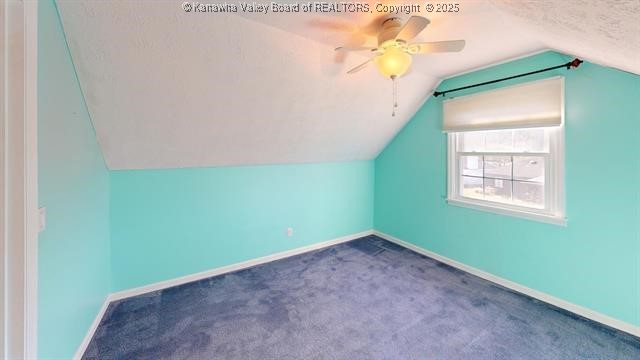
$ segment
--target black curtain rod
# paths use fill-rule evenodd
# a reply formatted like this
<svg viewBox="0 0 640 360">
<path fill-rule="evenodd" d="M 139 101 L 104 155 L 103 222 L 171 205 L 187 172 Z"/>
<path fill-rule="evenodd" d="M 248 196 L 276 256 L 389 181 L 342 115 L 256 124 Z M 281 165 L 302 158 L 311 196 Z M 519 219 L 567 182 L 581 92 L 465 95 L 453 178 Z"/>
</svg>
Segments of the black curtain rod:
<svg viewBox="0 0 640 360">
<path fill-rule="evenodd" d="M 561 65 L 546 68 L 538 70 L 520 74 L 508 77 L 498 79 L 475 84 L 466 86 L 443 91 L 436 91 L 432 94 L 436 97 L 441 95 L 443 96 L 451 92 L 472 88 L 504 81 L 512 79 L 531 75 L 561 68 L 565 68 L 568 70 L 572 68 L 577 68 L 583 61 L 577 58 L 571 61 Z"/>
</svg>

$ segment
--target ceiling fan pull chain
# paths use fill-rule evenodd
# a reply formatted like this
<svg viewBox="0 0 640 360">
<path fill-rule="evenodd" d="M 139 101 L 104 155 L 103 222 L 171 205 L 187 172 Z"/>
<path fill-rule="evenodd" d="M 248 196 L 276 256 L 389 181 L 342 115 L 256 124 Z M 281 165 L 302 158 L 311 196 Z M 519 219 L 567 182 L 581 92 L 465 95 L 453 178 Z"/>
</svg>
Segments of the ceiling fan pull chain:
<svg viewBox="0 0 640 360">
<path fill-rule="evenodd" d="M 393 97 L 393 105 L 392 116 L 395 116 L 395 110 L 397 106 L 397 89 L 396 76 L 391 76 L 392 83 Z"/>
<path fill-rule="evenodd" d="M 398 83 L 397 78 L 394 78 L 394 107 L 397 108 L 398 106 Z"/>
</svg>

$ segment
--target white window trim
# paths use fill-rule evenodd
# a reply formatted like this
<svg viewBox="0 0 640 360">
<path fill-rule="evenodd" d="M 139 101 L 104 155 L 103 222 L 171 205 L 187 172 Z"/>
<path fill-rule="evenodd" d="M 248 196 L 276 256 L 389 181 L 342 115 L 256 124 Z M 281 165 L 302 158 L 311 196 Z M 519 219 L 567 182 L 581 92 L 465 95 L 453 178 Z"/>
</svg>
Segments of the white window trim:
<svg viewBox="0 0 640 360">
<path fill-rule="evenodd" d="M 448 133 L 448 157 L 447 162 L 448 180 L 447 203 L 453 205 L 484 211 L 558 225 L 566 226 L 566 220 L 564 208 L 564 125 L 552 128 L 558 134 L 552 134 L 549 139 L 549 154 L 529 153 L 533 155 L 545 156 L 545 202 L 549 206 L 544 209 L 529 208 L 510 204 L 505 204 L 477 199 L 462 197 L 459 191 L 459 177 L 460 165 L 458 161 L 457 142 L 457 133 Z M 499 153 L 503 155 L 513 155 L 509 153 Z"/>
</svg>

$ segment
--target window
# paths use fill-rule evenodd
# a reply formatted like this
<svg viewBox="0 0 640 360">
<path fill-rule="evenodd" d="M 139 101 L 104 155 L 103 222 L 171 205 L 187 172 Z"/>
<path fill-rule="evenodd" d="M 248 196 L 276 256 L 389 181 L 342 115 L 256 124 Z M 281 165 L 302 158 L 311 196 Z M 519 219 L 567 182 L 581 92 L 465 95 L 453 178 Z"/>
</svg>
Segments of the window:
<svg viewBox="0 0 640 360">
<path fill-rule="evenodd" d="M 541 128 L 462 132 L 449 134 L 450 157 L 449 162 L 449 201 L 499 209 L 502 213 L 509 212 L 519 215 L 531 214 L 556 222 L 563 222 L 559 217 L 560 205 L 557 200 L 561 196 L 559 187 L 561 183 L 556 168 L 559 161 L 559 144 L 562 133 L 562 127 Z"/>
<path fill-rule="evenodd" d="M 564 224 L 563 183 L 563 127 L 561 123 L 562 111 L 558 108 L 557 121 L 545 117 L 544 127 L 517 127 L 517 122 L 510 123 L 511 129 L 493 129 L 491 123 L 483 124 L 479 131 L 464 118 L 476 119 L 471 113 L 502 111 L 498 106 L 487 110 L 487 102 L 479 102 L 471 95 L 451 100 L 445 107 L 445 130 L 449 124 L 448 143 L 448 202 L 452 204 L 553 223 Z M 530 126 L 536 114 L 519 114 L 528 120 L 522 124 Z M 516 95 L 523 90 L 523 86 L 506 89 Z M 480 93 L 485 99 L 492 96 L 491 92 Z M 549 121 L 556 121 L 559 125 L 547 126 Z M 497 99 L 503 98 L 504 94 L 497 93 Z M 541 82 L 534 82 L 538 87 Z M 547 90 L 544 95 L 549 97 Z M 551 113 L 546 109 L 545 114 Z"/>
</svg>

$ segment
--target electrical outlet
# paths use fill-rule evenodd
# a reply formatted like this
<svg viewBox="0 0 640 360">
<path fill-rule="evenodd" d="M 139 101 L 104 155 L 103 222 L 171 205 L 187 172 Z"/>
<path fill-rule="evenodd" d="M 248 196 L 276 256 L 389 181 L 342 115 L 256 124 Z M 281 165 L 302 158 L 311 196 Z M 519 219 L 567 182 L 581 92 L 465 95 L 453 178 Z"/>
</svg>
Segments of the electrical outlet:
<svg viewBox="0 0 640 360">
<path fill-rule="evenodd" d="M 289 237 L 293 236 L 293 228 L 289 227 L 288 229 L 287 227 L 287 236 Z"/>
</svg>

